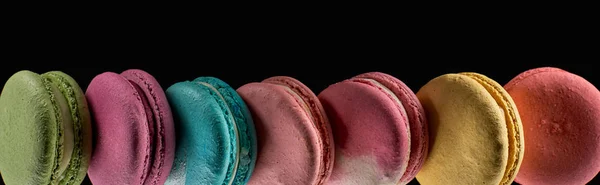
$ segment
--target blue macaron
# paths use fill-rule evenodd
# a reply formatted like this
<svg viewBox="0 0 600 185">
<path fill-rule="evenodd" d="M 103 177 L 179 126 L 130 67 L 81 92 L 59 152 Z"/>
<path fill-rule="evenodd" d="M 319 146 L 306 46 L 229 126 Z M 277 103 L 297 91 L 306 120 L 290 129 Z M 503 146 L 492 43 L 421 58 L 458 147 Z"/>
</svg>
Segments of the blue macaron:
<svg viewBox="0 0 600 185">
<path fill-rule="evenodd" d="M 176 151 L 174 163 L 166 184 L 212 184 L 216 185 L 227 184 L 239 185 L 244 184 L 248 181 L 254 168 L 257 154 L 257 144 L 256 133 L 250 112 L 244 102 L 234 89 L 222 80 L 212 77 L 199 77 L 192 81 L 179 82 L 169 87 L 165 92 L 173 113 L 176 127 Z"/>
</svg>

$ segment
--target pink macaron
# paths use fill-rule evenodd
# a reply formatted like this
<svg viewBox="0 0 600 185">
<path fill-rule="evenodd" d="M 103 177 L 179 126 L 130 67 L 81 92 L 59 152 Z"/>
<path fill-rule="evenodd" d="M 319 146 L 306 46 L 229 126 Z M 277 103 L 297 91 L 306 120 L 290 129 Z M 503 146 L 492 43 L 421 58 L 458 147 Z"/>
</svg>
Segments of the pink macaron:
<svg viewBox="0 0 600 185">
<path fill-rule="evenodd" d="M 162 185 L 166 181 L 174 159 L 175 137 L 174 126 L 171 111 L 163 90 L 155 78 L 142 70 L 132 69 L 119 74 L 111 72 L 106 72 L 96 76 L 89 85 L 86 92 L 92 118 L 94 134 L 93 151 L 88 172 L 89 178 L 94 185 L 115 184 L 146 185 Z"/>
<path fill-rule="evenodd" d="M 420 169 L 428 152 L 428 132 L 426 118 L 423 108 L 412 90 L 399 80 L 392 76 L 381 72 L 369 72 L 331 85 L 321 92 L 318 96 L 322 103 L 331 122 L 336 150 L 336 156 L 332 175 L 326 184 L 350 185 L 359 184 L 406 184 L 412 180 Z"/>
<path fill-rule="evenodd" d="M 577 75 L 561 69 L 552 67 L 541 67 L 526 71 L 518 75 L 504 86 L 513 99 L 519 111 L 523 126 L 525 150 L 523 160 L 515 181 L 523 185 L 565 184 L 574 185 L 585 184 L 592 180 L 600 170 L 600 93 L 596 87 L 585 79 Z"/>
<path fill-rule="evenodd" d="M 334 148 L 329 121 L 316 95 L 307 87 L 299 81 L 290 77 L 279 76 L 269 78 L 260 82 L 247 83 L 236 90 L 246 103 L 253 117 L 258 138 L 258 146 L 257 159 L 254 171 L 248 183 L 250 185 L 322 185 L 330 175 L 333 164 Z"/>
</svg>

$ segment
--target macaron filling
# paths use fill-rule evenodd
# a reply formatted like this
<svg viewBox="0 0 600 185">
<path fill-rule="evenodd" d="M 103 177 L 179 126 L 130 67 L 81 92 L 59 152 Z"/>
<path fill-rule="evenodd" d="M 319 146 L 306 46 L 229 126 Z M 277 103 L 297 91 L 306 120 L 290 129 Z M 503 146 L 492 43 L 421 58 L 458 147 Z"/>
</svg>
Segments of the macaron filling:
<svg viewBox="0 0 600 185">
<path fill-rule="evenodd" d="M 409 149 L 404 161 L 404 166 L 402 170 L 402 175 L 406 172 L 406 168 L 408 164 L 410 152 L 410 139 L 411 141 L 410 133 L 410 129 L 408 129 L 411 126 L 408 122 L 406 109 L 404 107 L 402 103 L 396 94 L 391 90 L 376 80 L 368 78 L 361 77 L 357 77 L 356 79 L 360 80 L 364 80 L 368 82 L 372 85 L 381 90 L 389 97 L 393 99 L 398 107 L 400 112 L 404 115 L 405 122 L 407 129 L 406 129 L 407 133 L 407 141 L 409 146 L 408 147 Z"/>
<path fill-rule="evenodd" d="M 310 89 L 305 86 L 300 82 L 292 78 L 279 76 L 281 77 L 274 77 L 266 79 L 262 82 L 284 87 L 282 89 L 290 94 L 300 106 L 311 120 L 313 128 L 318 132 L 321 138 L 318 141 L 320 146 L 323 150 L 321 157 L 323 164 L 319 165 L 318 180 L 317 184 L 323 184 L 331 172 L 333 155 L 332 148 L 333 144 L 331 144 L 328 138 L 330 137 L 327 126 L 329 123 L 326 119 L 323 111 L 318 102 L 318 98 L 310 95 L 312 93 Z"/>
<path fill-rule="evenodd" d="M 396 94 L 388 88 L 382 84 L 377 81 L 373 79 L 365 78 L 358 78 L 361 79 L 366 80 L 370 82 L 374 85 L 376 86 L 384 92 L 395 101 L 403 115 L 407 115 L 407 113 L 402 103 Z M 410 140 L 410 137 L 409 138 Z"/>
<path fill-rule="evenodd" d="M 520 150 L 521 150 L 520 139 L 519 125 L 517 123 L 516 119 L 516 115 L 514 111 L 511 107 L 507 97 L 502 93 L 500 93 L 498 88 L 503 88 L 500 86 L 495 86 L 489 82 L 481 76 L 477 74 L 469 73 L 463 73 L 461 74 L 475 80 L 483 86 L 494 99 L 502 114 L 506 116 L 507 135 L 512 138 L 508 140 L 510 141 L 514 140 L 514 142 L 509 142 L 509 146 L 508 148 L 510 156 L 506 168 L 504 172 L 503 178 L 500 183 L 502 185 L 506 185 L 511 184 L 515 177 L 517 169 L 519 165 L 519 159 L 522 158 Z"/>
<path fill-rule="evenodd" d="M 236 139 L 236 144 L 237 148 L 234 165 L 232 172 L 231 177 L 227 183 L 229 185 L 233 184 L 239 164 L 240 155 L 240 151 L 239 135 L 237 125 L 234 118 L 232 113 L 233 113 L 229 107 L 230 106 L 226 106 L 226 109 L 228 113 L 229 117 L 228 117 L 232 122 L 235 135 Z M 197 81 L 197 83 L 207 87 L 213 91 L 214 93 L 218 95 L 222 102 L 227 102 L 225 98 L 222 95 L 215 87 L 210 84 L 205 82 L 201 82 Z"/>
<path fill-rule="evenodd" d="M 286 86 L 282 85 L 279 86 L 281 86 L 289 93 L 294 96 L 294 97 L 303 109 L 314 122 L 314 118 L 315 119 L 312 113 L 312 111 L 310 111 L 308 104 L 303 100 L 299 94 L 295 92 L 290 88 Z"/>
<path fill-rule="evenodd" d="M 149 122 L 147 127 L 149 132 L 150 142 L 149 146 L 151 146 L 146 150 L 149 150 L 149 153 L 145 160 L 146 160 L 145 164 L 144 169 L 145 174 L 141 178 L 145 182 L 152 181 L 154 177 L 149 177 L 150 174 L 152 174 L 152 168 L 150 168 L 153 164 L 155 162 L 156 156 L 153 156 L 156 154 L 155 150 L 156 150 L 153 143 L 156 143 L 155 130 L 154 112 L 152 110 L 148 102 L 149 102 L 143 91 L 139 85 L 132 81 L 128 80 L 137 92 L 137 93 L 141 100 L 143 105 L 147 121 Z"/>
<path fill-rule="evenodd" d="M 84 145 L 84 127 L 83 129 L 85 119 L 80 111 L 80 101 L 85 101 L 77 97 L 78 85 L 73 81 L 68 79 L 68 75 L 57 71 L 51 71 L 53 72 L 44 73 L 42 76 L 49 78 L 58 88 L 62 93 L 70 110 L 70 116 L 73 122 L 72 127 L 74 139 L 74 144 L 70 162 L 60 183 L 76 184 L 82 181 L 86 174 L 86 170 L 82 170 L 82 165 L 84 169 L 86 164 L 83 164 L 85 148 L 92 147 Z"/>
<path fill-rule="evenodd" d="M 63 149 L 62 151 L 58 151 L 57 154 L 58 165 L 53 173 L 58 175 L 58 177 L 53 177 L 53 180 L 60 180 L 60 178 L 66 170 L 69 165 L 72 155 L 74 147 L 74 140 L 73 121 L 71 117 L 70 109 L 68 105 L 67 101 L 63 95 L 57 87 L 52 83 L 50 79 L 42 77 L 47 90 L 51 97 L 55 111 L 60 111 L 56 113 L 57 119 L 62 126 L 61 132 L 63 137 L 62 143 L 59 138 L 59 143 L 57 146 L 57 150 Z"/>
</svg>

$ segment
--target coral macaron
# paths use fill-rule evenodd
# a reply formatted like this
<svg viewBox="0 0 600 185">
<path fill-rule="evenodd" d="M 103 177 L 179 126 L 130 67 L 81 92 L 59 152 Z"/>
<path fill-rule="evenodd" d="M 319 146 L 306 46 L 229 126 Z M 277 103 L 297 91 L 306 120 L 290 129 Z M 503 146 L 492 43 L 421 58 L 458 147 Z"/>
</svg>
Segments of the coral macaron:
<svg viewBox="0 0 600 185">
<path fill-rule="evenodd" d="M 247 104 L 254 119 L 258 136 L 258 156 L 255 171 L 247 184 L 254 185 L 275 184 L 298 185 L 322 185 L 329 176 L 333 165 L 334 149 L 330 126 L 322 106 L 315 94 L 307 87 L 299 81 L 290 77 L 278 76 L 266 79 L 261 82 L 254 82 L 243 85 L 236 90 Z"/>
<path fill-rule="evenodd" d="M 580 76 L 558 68 L 550 67 L 542 67 L 525 71 L 515 77 L 509 82 L 504 87 L 514 100 L 519 110 L 524 129 L 525 146 L 526 152 L 519 172 L 515 181 L 523 185 L 536 184 L 585 184 L 592 180 L 600 170 L 600 93 L 596 87 L 588 81 Z"/>
<path fill-rule="evenodd" d="M 173 119 L 169 105 L 163 90 L 157 80 L 145 71 L 132 69 L 120 73 L 106 72 L 98 75 L 91 81 L 86 91 L 86 96 L 89 102 L 90 110 L 93 116 L 94 136 L 94 149 L 88 173 L 89 178 L 93 184 L 99 185 L 108 184 L 118 184 L 153 185 L 164 184 L 171 168 L 174 159 L 175 137 Z"/>
</svg>

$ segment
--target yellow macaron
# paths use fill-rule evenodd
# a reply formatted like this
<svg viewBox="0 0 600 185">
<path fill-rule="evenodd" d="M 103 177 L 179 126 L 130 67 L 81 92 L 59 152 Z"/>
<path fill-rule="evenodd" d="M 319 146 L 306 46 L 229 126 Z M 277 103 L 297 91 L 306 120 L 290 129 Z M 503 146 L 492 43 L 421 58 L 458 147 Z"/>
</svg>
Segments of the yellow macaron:
<svg viewBox="0 0 600 185">
<path fill-rule="evenodd" d="M 416 177 L 420 184 L 427 185 L 477 184 L 508 185 L 512 183 L 518 171 L 523 158 L 524 148 L 522 125 L 516 106 L 509 94 L 495 81 L 481 74 L 469 72 L 468 73 L 446 74 L 432 79 L 417 92 L 417 96 L 422 103 L 429 121 L 430 137 L 429 153 L 421 170 Z"/>
</svg>

